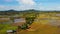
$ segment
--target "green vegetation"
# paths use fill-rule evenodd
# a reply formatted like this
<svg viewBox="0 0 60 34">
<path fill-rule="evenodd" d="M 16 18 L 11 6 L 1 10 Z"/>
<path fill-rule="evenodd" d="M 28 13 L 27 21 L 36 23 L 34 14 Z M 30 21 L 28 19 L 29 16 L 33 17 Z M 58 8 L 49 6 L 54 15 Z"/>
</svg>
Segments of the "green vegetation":
<svg viewBox="0 0 60 34">
<path fill-rule="evenodd" d="M 11 24 L 0 24 L 0 34 L 6 34 L 6 31 L 9 30 L 16 30 L 17 28 L 17 26 L 11 26 Z"/>
<path fill-rule="evenodd" d="M 27 24 L 23 24 L 21 27 L 21 29 L 25 30 L 28 29 L 28 25 Z"/>
<path fill-rule="evenodd" d="M 32 24 L 35 18 L 36 17 L 27 17 L 26 19 L 26 23 L 30 25 L 31 24 Z"/>
</svg>

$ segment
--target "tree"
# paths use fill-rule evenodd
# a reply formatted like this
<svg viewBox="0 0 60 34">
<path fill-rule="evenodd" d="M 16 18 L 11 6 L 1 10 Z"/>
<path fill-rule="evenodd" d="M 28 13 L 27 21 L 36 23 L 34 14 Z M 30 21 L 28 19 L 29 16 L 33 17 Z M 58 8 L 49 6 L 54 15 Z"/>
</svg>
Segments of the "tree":
<svg viewBox="0 0 60 34">
<path fill-rule="evenodd" d="M 26 19 L 26 23 L 30 25 L 32 24 L 35 18 L 36 17 L 27 17 Z"/>
<path fill-rule="evenodd" d="M 21 29 L 25 29 L 23 30 L 28 29 L 28 25 L 26 23 L 22 25 L 21 28 Z"/>
</svg>

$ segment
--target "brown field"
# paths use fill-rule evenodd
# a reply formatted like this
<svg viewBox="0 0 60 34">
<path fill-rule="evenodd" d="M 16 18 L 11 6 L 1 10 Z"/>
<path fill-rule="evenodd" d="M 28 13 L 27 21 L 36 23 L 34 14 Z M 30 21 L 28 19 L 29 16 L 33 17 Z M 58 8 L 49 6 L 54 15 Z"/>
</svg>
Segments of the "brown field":
<svg viewBox="0 0 60 34">
<path fill-rule="evenodd" d="M 60 34 L 60 31 L 59 33 L 60 28 L 59 28 L 55 26 L 48 25 L 44 25 L 39 23 L 40 24 L 37 23 L 33 23 L 31 26 L 31 28 L 27 30 L 23 30 L 17 33 L 20 34 Z"/>
<path fill-rule="evenodd" d="M 60 27 L 57 26 L 60 26 L 60 16 L 56 16 L 57 13 L 50 13 L 48 14 L 46 13 L 44 14 L 44 13 L 43 14 L 39 14 L 39 16 L 38 15 L 34 22 L 33 22 L 33 24 L 30 25 L 31 28 L 27 29 L 27 30 L 23 30 L 18 32 L 18 34 L 60 34 Z M 51 20 L 56 20 L 56 22 L 54 21 L 51 23 Z M 41 20 L 39 20 L 40 18 Z M 50 20 L 50 19 L 52 19 Z M 55 24 L 56 23 L 56 24 Z"/>
</svg>

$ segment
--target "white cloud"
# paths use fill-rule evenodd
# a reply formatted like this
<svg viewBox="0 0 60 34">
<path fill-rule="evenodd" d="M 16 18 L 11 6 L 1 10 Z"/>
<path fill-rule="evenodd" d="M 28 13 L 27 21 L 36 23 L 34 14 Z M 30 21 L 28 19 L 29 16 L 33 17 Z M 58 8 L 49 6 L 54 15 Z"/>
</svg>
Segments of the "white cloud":
<svg viewBox="0 0 60 34">
<path fill-rule="evenodd" d="M 0 5 L 0 10 L 8 10 L 12 9 L 17 10 L 26 10 L 34 8 L 31 6 L 26 6 L 28 7 L 24 6 L 20 5 L 22 6 L 8 6 Z"/>
<path fill-rule="evenodd" d="M 27 5 L 35 5 L 36 4 L 34 0 L 17 0 L 16 1 L 20 3 L 18 4 Z"/>
<path fill-rule="evenodd" d="M 44 10 L 42 11 L 47 10 L 60 10 L 60 5 L 54 5 L 56 4 L 52 5 L 48 6 L 50 5 L 43 5 L 43 3 L 41 3 L 37 5 L 35 9 L 40 10 Z"/>
<path fill-rule="evenodd" d="M 18 10 L 26 10 L 31 9 L 42 10 L 60 10 L 60 6 L 51 6 L 53 7 L 48 6 L 48 7 L 40 5 L 38 6 L 27 6 L 27 7 L 23 5 L 19 6 L 6 6 L 0 5 L 0 10 L 7 10 L 11 9 Z"/>
<path fill-rule="evenodd" d="M 15 0 L 21 5 L 13 7 L 13 9 L 18 10 L 24 10 L 33 9 L 36 4 L 37 3 L 33 0 Z"/>
<path fill-rule="evenodd" d="M 30 9 L 43 10 L 60 10 L 60 5 L 54 5 L 56 6 L 52 5 L 50 6 L 48 5 L 44 6 L 43 3 L 37 4 L 36 3 L 34 0 L 15 0 L 21 5 L 17 6 L 8 6 L 0 5 L 0 10 L 7 10 L 11 9 L 18 10 L 26 10 Z"/>
<path fill-rule="evenodd" d="M 60 10 L 60 5 L 56 3 L 44 3 L 46 4 L 42 3 L 40 3 L 36 5 L 34 9 L 41 10 Z M 43 1 L 45 0 L 43 0 L 41 0 Z M 46 0 L 47 1 L 49 0 Z"/>
<path fill-rule="evenodd" d="M 6 6 L 0 5 L 0 10 L 6 10 L 11 9 Z"/>
</svg>

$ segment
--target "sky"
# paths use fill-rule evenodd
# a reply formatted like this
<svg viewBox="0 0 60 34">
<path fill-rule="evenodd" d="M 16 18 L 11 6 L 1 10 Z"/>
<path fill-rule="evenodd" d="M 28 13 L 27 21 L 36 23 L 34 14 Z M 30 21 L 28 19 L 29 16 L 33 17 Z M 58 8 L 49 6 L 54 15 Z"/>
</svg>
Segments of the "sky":
<svg viewBox="0 0 60 34">
<path fill-rule="evenodd" d="M 18 10 L 26 10 L 30 9 L 41 10 L 60 10 L 60 0 L 0 0 L 0 10 L 11 10 L 9 9 Z"/>
</svg>

